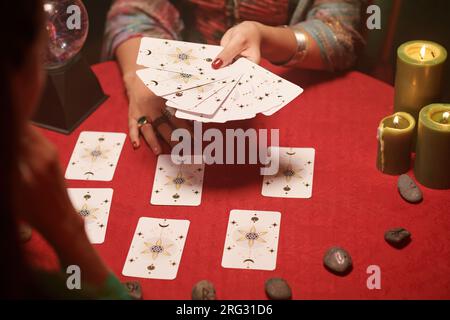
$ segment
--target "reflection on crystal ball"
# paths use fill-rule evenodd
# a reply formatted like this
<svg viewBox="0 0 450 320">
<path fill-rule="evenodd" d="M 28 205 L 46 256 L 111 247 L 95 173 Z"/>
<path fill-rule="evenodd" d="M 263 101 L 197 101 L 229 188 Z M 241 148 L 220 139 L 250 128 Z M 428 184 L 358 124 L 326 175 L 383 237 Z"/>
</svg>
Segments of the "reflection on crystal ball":
<svg viewBox="0 0 450 320">
<path fill-rule="evenodd" d="M 87 11 L 81 0 L 44 0 L 44 9 L 46 16 L 46 28 L 48 35 L 48 43 L 46 51 L 45 60 L 46 67 L 49 69 L 59 68 L 65 65 L 74 57 L 79 53 L 86 39 L 89 26 Z"/>
</svg>

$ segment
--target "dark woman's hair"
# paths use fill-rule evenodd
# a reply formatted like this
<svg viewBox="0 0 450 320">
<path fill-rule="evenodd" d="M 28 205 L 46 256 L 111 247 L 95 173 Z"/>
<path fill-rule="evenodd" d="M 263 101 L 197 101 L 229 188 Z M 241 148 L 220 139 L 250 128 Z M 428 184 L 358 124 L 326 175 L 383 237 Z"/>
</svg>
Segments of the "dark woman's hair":
<svg viewBox="0 0 450 320">
<path fill-rule="evenodd" d="M 0 1 L 0 11 L 2 15 L 0 22 L 0 39 L 4 45 L 0 51 L 0 194 L 0 298 L 26 298 L 33 294 L 32 286 L 30 282 L 29 269 L 23 258 L 22 249 L 18 240 L 16 218 L 13 207 L 13 190 L 12 185 L 17 178 L 18 166 L 18 150 L 20 134 L 18 124 L 17 107 L 13 105 L 11 82 L 13 75 L 24 66 L 31 51 L 41 33 L 43 20 L 43 9 L 41 0 L 15 0 L 13 1 Z"/>
</svg>

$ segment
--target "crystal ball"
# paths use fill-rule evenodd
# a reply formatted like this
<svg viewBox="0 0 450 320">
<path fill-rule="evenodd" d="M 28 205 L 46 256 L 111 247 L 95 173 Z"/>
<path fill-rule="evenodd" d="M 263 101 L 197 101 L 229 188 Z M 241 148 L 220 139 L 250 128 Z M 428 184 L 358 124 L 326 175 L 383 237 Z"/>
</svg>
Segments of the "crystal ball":
<svg viewBox="0 0 450 320">
<path fill-rule="evenodd" d="M 47 69 L 55 69 L 60 68 L 66 65 L 77 55 L 84 45 L 88 32 L 89 24 L 87 11 L 81 0 L 44 0 L 44 9 L 46 17 L 46 28 L 48 35 L 48 42 L 45 55 L 45 64 Z"/>
</svg>

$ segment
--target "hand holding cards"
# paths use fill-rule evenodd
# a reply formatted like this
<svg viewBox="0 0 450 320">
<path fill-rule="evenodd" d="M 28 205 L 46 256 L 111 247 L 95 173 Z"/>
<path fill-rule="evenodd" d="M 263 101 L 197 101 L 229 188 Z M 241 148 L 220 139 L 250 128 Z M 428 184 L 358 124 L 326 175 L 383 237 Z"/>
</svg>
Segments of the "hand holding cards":
<svg viewBox="0 0 450 320">
<path fill-rule="evenodd" d="M 219 46 L 207 45 L 161 39 L 143 38 L 141 44 L 138 55 L 137 64 L 149 67 L 137 71 L 137 75 L 153 93 L 166 99 L 166 106 L 176 109 L 175 116 L 182 119 L 210 122 L 224 123 L 228 121 L 253 118 L 259 113 L 269 116 L 278 111 L 302 93 L 302 88 L 276 75 L 244 58 L 239 59 L 229 66 L 215 71 L 210 64 L 223 48 Z"/>
</svg>

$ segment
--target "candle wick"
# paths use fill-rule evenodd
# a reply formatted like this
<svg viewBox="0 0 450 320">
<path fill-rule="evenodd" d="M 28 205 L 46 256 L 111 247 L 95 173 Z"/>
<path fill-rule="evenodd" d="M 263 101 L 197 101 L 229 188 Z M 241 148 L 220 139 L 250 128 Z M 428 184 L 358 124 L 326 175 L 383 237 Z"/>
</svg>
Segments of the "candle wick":
<svg viewBox="0 0 450 320">
<path fill-rule="evenodd" d="M 435 54 L 434 51 L 431 51 L 431 54 L 433 58 L 435 58 Z"/>
</svg>

